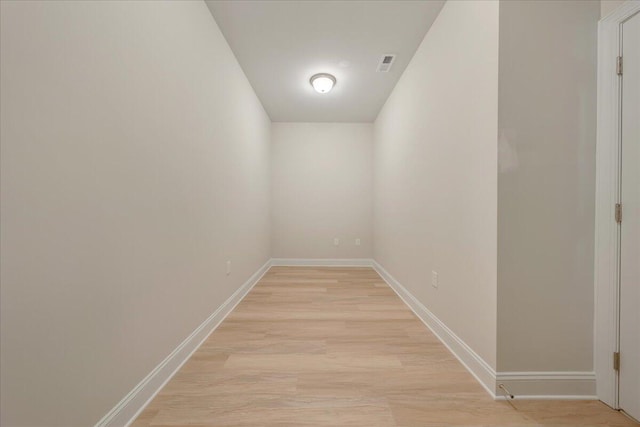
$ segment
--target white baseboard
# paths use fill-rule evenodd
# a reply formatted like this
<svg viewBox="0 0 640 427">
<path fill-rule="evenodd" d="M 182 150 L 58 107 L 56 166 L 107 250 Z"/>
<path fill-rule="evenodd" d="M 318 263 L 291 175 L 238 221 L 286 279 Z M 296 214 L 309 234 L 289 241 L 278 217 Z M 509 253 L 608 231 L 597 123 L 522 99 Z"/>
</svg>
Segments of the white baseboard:
<svg viewBox="0 0 640 427">
<path fill-rule="evenodd" d="M 503 384 L 518 399 L 576 400 L 592 400 L 597 399 L 596 392 L 596 381 L 595 372 L 498 372 L 496 378 L 496 385 Z M 500 398 L 504 398 L 500 390 L 496 389 L 496 395 Z"/>
<path fill-rule="evenodd" d="M 255 273 L 230 297 L 180 344 L 177 348 L 158 365 L 137 385 L 109 412 L 97 423 L 94 427 L 125 427 L 130 425 L 148 404 L 199 347 L 262 277 L 269 269 L 271 265 L 270 259 Z"/>
<path fill-rule="evenodd" d="M 373 264 L 373 260 L 365 258 L 345 259 L 314 259 L 292 258 L 273 258 L 271 261 L 273 266 L 313 266 L 336 267 L 371 267 Z"/>
<path fill-rule="evenodd" d="M 497 386 L 503 384 L 516 399 L 560 400 L 564 399 L 579 400 L 589 400 L 596 399 L 595 372 L 497 372 L 419 301 L 378 263 L 374 259 L 373 267 L 385 281 L 423 322 L 440 340 L 476 379 L 494 399 L 500 400 L 505 399 L 503 392 Z"/>
<path fill-rule="evenodd" d="M 495 370 L 476 353 L 471 348 L 432 313 L 392 276 L 378 263 L 374 259 L 373 267 L 383 279 L 398 295 L 416 315 L 440 340 L 485 389 L 489 393 L 491 397 L 495 398 L 496 376 Z"/>
</svg>

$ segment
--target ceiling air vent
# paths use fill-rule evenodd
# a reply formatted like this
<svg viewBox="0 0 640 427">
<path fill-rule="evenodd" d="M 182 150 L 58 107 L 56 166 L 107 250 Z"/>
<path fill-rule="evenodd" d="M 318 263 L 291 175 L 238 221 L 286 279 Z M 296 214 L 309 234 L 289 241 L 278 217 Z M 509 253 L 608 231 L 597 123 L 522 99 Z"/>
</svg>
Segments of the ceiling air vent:
<svg viewBox="0 0 640 427">
<path fill-rule="evenodd" d="M 378 65 L 377 71 L 380 72 L 389 72 L 392 65 L 395 59 L 395 55 L 393 54 L 388 54 L 382 56 Z"/>
</svg>

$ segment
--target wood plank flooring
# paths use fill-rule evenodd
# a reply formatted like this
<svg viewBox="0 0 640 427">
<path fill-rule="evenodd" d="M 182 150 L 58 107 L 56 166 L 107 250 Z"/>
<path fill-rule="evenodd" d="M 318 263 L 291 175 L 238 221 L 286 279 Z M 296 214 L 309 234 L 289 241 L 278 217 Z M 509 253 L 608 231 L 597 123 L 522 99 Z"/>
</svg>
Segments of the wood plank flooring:
<svg viewBox="0 0 640 427">
<path fill-rule="evenodd" d="M 424 326 L 375 272 L 369 268 L 325 268 L 273 267 L 139 416 L 132 426 L 253 426 L 416 426 L 638 426 L 621 414 L 596 401 L 516 401 L 512 404 L 493 401 L 487 393 L 433 334 Z"/>
</svg>

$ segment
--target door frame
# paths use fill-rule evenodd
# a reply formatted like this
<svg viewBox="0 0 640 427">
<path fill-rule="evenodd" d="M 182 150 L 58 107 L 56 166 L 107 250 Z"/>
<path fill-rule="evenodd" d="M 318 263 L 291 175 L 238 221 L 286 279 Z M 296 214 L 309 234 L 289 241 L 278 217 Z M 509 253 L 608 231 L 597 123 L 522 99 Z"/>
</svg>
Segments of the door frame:
<svg viewBox="0 0 640 427">
<path fill-rule="evenodd" d="M 613 367 L 613 353 L 619 351 L 619 299 L 620 283 L 619 279 L 620 267 L 620 227 L 615 218 L 615 204 L 620 202 L 621 182 L 620 184 L 621 116 L 621 78 L 616 71 L 616 58 L 621 55 L 622 41 L 622 23 L 640 11 L 640 0 L 628 0 L 598 22 L 597 130 L 596 155 L 596 199 L 594 273 L 595 290 L 594 301 L 594 365 L 598 398 L 615 409 L 619 409 L 618 392 L 618 376 Z"/>
</svg>

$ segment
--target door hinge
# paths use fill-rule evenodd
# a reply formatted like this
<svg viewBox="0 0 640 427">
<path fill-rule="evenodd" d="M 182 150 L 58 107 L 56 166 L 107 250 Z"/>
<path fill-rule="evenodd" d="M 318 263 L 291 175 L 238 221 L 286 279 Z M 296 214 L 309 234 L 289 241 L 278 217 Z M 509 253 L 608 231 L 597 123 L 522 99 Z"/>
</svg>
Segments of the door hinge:
<svg viewBox="0 0 640 427">
<path fill-rule="evenodd" d="M 621 223 L 622 221 L 622 206 L 620 203 L 616 203 L 615 208 L 615 219 L 617 223 Z"/>
<path fill-rule="evenodd" d="M 622 75 L 623 73 L 623 58 L 622 56 L 618 56 L 616 59 L 616 71 L 617 75 Z"/>
<path fill-rule="evenodd" d="M 620 369 L 620 353 L 618 352 L 614 352 L 613 355 L 613 366 L 614 370 L 619 371 Z"/>
</svg>

